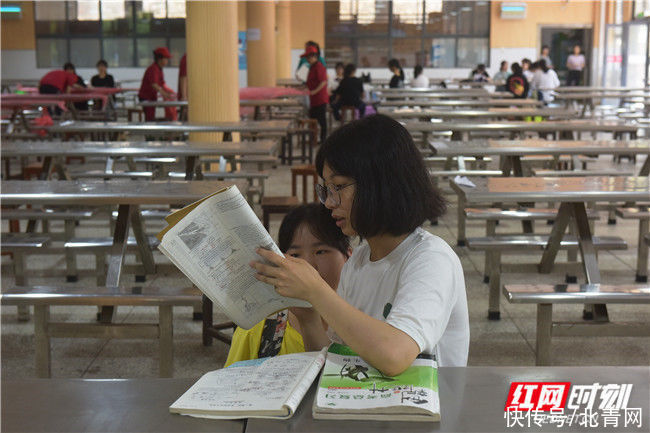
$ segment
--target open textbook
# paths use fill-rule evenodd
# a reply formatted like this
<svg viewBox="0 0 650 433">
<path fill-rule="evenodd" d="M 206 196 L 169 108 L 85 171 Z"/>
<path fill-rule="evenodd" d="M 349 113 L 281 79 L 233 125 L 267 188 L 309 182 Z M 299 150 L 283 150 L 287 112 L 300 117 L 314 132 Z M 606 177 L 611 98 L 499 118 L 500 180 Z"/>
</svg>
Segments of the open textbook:
<svg viewBox="0 0 650 433">
<path fill-rule="evenodd" d="M 400 376 L 388 377 L 371 367 L 346 346 L 335 343 L 319 352 L 298 353 L 238 362 L 224 369 L 209 372 L 203 376 L 170 407 L 170 412 L 200 417 L 223 419 L 258 418 L 275 418 L 286 419 L 293 415 L 321 369 L 325 365 L 316 393 L 312 410 L 314 418 L 321 419 L 383 420 L 412 421 L 440 421 L 437 376 L 437 365 L 434 359 L 419 358 Z"/>
<path fill-rule="evenodd" d="M 437 362 L 430 357 L 419 356 L 409 368 L 398 376 L 388 377 L 372 367 L 346 346 L 333 343 L 328 350 L 326 363 L 318 386 L 313 408 L 313 416 L 317 419 L 352 419 L 412 421 L 440 421 L 440 408 L 437 378 Z"/>
<path fill-rule="evenodd" d="M 294 306 L 310 307 L 309 302 L 280 296 L 272 286 L 255 279 L 255 270 L 248 265 L 252 260 L 262 260 L 255 250 L 260 247 L 282 254 L 236 186 L 230 186 L 169 215 L 166 219 L 169 225 L 157 235 L 160 242 L 159 248 L 212 302 L 221 307 L 225 314 L 240 327 L 249 329 L 272 313 Z"/>
<path fill-rule="evenodd" d="M 210 372 L 203 376 L 169 408 L 170 412 L 201 417 L 221 419 L 260 418 L 276 418 L 285 419 L 291 417 L 321 369 L 325 360 L 326 348 L 319 352 L 306 352 L 237 362 L 227 368 Z"/>
</svg>

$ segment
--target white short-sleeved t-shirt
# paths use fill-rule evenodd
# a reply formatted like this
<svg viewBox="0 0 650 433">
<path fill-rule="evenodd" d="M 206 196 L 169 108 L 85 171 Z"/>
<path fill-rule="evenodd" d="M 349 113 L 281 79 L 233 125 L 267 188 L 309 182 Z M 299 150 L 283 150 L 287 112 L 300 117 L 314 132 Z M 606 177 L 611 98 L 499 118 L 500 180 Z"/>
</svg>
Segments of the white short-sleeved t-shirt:
<svg viewBox="0 0 650 433">
<path fill-rule="evenodd" d="M 450 246 L 440 238 L 418 228 L 381 260 L 370 261 L 370 247 L 364 240 L 343 267 L 337 292 L 340 296 L 354 307 L 375 318 L 384 321 L 409 335 L 419 346 L 421 353 L 436 354 L 439 366 L 466 366 L 469 346 L 469 320 L 463 270 L 459 259 Z M 344 343 L 329 327 L 329 335 L 332 340 Z"/>
</svg>

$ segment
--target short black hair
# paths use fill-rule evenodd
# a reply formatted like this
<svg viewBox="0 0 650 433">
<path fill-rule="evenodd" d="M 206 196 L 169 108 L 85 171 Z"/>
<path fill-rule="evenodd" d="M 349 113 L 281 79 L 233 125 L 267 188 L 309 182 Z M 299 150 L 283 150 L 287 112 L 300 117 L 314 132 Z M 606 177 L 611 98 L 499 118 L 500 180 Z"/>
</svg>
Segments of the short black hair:
<svg viewBox="0 0 650 433">
<path fill-rule="evenodd" d="M 105 67 L 108 67 L 107 61 L 103 59 L 101 59 L 96 63 L 96 67 L 99 67 L 101 65 Z"/>
<path fill-rule="evenodd" d="M 73 69 L 71 70 L 76 71 L 76 69 L 73 63 L 69 62 L 66 62 L 63 67 L 63 70 Z"/>
<path fill-rule="evenodd" d="M 343 62 L 337 62 L 335 65 L 335 69 L 341 68 L 345 68 L 345 66 Z"/>
<path fill-rule="evenodd" d="M 526 58 L 522 59 L 522 64 L 526 64 L 531 65 L 532 63 L 530 59 Z"/>
<path fill-rule="evenodd" d="M 516 62 L 514 62 L 511 66 L 511 70 L 512 70 L 514 74 L 518 75 L 522 74 L 522 67 Z"/>
<path fill-rule="evenodd" d="M 389 68 L 393 67 L 396 68 L 401 69 L 401 66 L 399 62 L 400 61 L 395 58 L 393 58 L 388 61 L 388 66 Z"/>
<path fill-rule="evenodd" d="M 344 77 L 347 78 L 353 76 L 355 72 L 357 69 L 355 64 L 351 63 L 350 63 L 346 65 L 344 69 Z"/>
<path fill-rule="evenodd" d="M 417 78 L 423 71 L 423 67 L 419 64 L 414 67 L 414 78 Z"/>
<path fill-rule="evenodd" d="M 289 249 L 293 241 L 296 231 L 302 224 L 306 224 L 313 235 L 328 246 L 335 248 L 347 257 L 349 255 L 350 243 L 349 238 L 343 234 L 336 224 L 329 211 L 321 203 L 312 203 L 299 206 L 291 210 L 284 218 L 281 224 L 278 235 L 278 245 L 281 251 L 285 254 Z"/>
<path fill-rule="evenodd" d="M 411 232 L 427 220 L 434 219 L 442 215 L 446 209 L 446 202 L 440 193 L 434 186 L 421 156 L 410 134 L 400 123 L 388 116 L 378 114 L 348 123 L 333 132 L 317 152 L 316 168 L 322 178 L 325 163 L 338 175 L 354 178 L 356 191 L 351 211 L 351 224 L 356 233 L 363 238 L 384 234 L 397 236 Z"/>
<path fill-rule="evenodd" d="M 542 44 L 541 50 L 543 51 L 545 49 L 549 49 L 550 51 L 550 47 L 548 45 L 544 44 L 543 46 Z"/>
</svg>

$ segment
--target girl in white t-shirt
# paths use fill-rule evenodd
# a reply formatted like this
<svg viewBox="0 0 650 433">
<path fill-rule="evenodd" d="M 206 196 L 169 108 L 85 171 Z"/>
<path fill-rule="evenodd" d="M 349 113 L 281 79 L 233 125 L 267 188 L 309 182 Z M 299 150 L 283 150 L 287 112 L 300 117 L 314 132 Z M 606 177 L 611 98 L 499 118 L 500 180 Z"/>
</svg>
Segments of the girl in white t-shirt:
<svg viewBox="0 0 650 433">
<path fill-rule="evenodd" d="M 332 133 L 318 152 L 315 165 L 324 183 L 317 187 L 320 199 L 330 211 L 339 228 L 348 236 L 358 235 L 363 239 L 343 268 L 337 293 L 332 290 L 306 261 L 290 257 L 284 258 L 265 250 L 258 250 L 258 254 L 271 263 L 252 262 L 259 280 L 272 284 L 280 294 L 309 301 L 314 308 L 294 311 L 299 319 L 306 350 L 317 350 L 333 341 L 345 343 L 372 365 L 390 377 L 403 372 L 420 353 L 435 354 L 440 366 L 466 366 L 469 341 L 468 313 L 463 272 L 459 258 L 445 241 L 419 228 L 424 222 L 440 216 L 445 210 L 445 201 L 432 184 L 420 153 L 407 130 L 395 120 L 383 115 L 374 115 L 345 125 Z M 328 332 L 324 331 L 321 317 L 329 324 Z"/>
</svg>

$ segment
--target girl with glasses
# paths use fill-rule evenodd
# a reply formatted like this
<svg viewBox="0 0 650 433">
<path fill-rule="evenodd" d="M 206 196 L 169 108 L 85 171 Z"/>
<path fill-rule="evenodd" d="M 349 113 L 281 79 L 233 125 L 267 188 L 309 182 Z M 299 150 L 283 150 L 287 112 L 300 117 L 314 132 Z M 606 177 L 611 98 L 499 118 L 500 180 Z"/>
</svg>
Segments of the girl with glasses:
<svg viewBox="0 0 650 433">
<path fill-rule="evenodd" d="M 272 284 L 280 294 L 309 301 L 314 308 L 301 310 L 298 317 L 306 350 L 317 350 L 333 341 L 345 343 L 373 366 L 389 376 L 400 374 L 422 353 L 436 356 L 440 366 L 464 366 L 467 362 L 469 339 L 469 327 L 464 278 L 460 261 L 449 245 L 420 227 L 424 222 L 441 216 L 445 210 L 445 203 L 439 192 L 434 189 L 420 154 L 407 130 L 395 120 L 383 115 L 376 115 L 346 124 L 331 134 L 318 152 L 316 166 L 324 184 L 319 190 L 320 197 L 343 234 L 360 237 L 362 241 L 343 267 L 337 292 L 332 291 L 316 271 L 303 260 L 291 257 L 283 258 L 271 252 L 258 250 L 258 254 L 272 263 L 251 262 L 259 280 Z M 325 331 L 321 317 L 330 326 Z"/>
<path fill-rule="evenodd" d="M 286 256 L 303 259 L 314 268 L 331 289 L 336 290 L 342 268 L 351 253 L 349 239 L 335 225 L 327 210 L 319 204 L 312 203 L 296 207 L 283 218 L 278 235 L 278 246 Z M 304 352 L 305 348 L 301 334 L 300 322 L 296 316 L 304 309 L 292 309 L 282 311 L 269 317 L 248 330 L 239 328 L 235 330 L 225 366 L 239 361 L 292 353 Z"/>
</svg>

